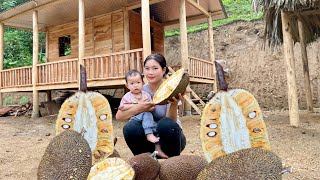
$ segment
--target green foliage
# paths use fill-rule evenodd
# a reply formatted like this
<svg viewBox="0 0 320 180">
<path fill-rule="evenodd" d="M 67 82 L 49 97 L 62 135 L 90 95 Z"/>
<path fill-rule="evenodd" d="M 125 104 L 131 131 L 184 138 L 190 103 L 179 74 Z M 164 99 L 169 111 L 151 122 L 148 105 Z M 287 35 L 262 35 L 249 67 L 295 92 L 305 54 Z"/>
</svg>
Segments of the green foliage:
<svg viewBox="0 0 320 180">
<path fill-rule="evenodd" d="M 27 96 L 22 96 L 22 97 L 19 102 L 20 105 L 24 105 L 29 102 L 29 97 Z"/>
<path fill-rule="evenodd" d="M 14 101 L 13 103 L 13 97 L 11 96 L 9 96 L 5 98 L 3 102 L 3 104 L 4 106 L 13 105 Z"/>
<path fill-rule="evenodd" d="M 261 12 L 257 13 L 253 12 L 251 6 L 251 0 L 222 0 L 224 6 L 227 14 L 228 18 L 220 20 L 214 21 L 213 22 L 213 27 L 217 27 L 232 23 L 238 21 L 250 21 L 257 20 L 262 18 L 262 14 Z M 208 24 L 204 22 L 204 24 L 197 25 L 188 27 L 187 32 L 190 33 L 199 31 L 204 30 L 208 28 Z M 170 30 L 165 32 L 165 36 L 168 37 L 175 36 L 180 34 L 180 31 L 177 29 L 173 30 Z"/>
</svg>

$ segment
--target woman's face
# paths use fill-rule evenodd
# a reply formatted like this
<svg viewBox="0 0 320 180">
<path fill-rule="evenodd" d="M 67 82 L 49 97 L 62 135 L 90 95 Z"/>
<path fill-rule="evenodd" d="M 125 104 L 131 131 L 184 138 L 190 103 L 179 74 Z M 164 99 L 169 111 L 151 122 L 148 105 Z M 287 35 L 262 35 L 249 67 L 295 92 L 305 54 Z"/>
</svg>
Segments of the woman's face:
<svg viewBox="0 0 320 180">
<path fill-rule="evenodd" d="M 144 67 L 144 74 L 147 79 L 149 83 L 158 83 L 162 81 L 163 76 L 165 73 L 165 68 L 162 68 L 159 63 L 156 60 L 152 59 L 148 59 Z"/>
</svg>

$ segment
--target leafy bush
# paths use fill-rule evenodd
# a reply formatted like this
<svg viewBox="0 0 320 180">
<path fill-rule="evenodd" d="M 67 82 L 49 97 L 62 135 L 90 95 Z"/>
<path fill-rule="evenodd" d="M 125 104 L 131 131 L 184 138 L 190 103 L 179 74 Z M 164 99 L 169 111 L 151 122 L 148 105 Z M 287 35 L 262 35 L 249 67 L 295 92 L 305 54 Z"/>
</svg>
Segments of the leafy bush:
<svg viewBox="0 0 320 180">
<path fill-rule="evenodd" d="M 22 96 L 22 98 L 21 98 L 19 103 L 20 105 L 24 105 L 29 102 L 29 97 L 27 96 Z"/>
<path fill-rule="evenodd" d="M 13 97 L 11 96 L 9 96 L 5 98 L 3 102 L 3 106 L 13 105 L 14 104 L 13 99 Z"/>
</svg>

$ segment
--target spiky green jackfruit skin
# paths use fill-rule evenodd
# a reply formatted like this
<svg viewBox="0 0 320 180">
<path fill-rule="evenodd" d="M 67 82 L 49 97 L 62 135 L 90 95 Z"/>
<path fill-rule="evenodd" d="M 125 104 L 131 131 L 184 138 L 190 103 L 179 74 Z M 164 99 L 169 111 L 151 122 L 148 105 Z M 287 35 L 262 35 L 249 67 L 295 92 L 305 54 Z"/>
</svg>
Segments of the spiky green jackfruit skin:
<svg viewBox="0 0 320 180">
<path fill-rule="evenodd" d="M 160 165 L 158 161 L 153 158 L 152 158 L 150 153 L 145 153 L 134 156 L 127 161 L 127 163 L 133 168 L 135 172 L 135 180 L 154 180 L 158 176 L 160 169 Z"/>
<path fill-rule="evenodd" d="M 246 179 L 255 180 L 267 179 L 270 180 L 281 180 L 282 161 L 277 155 L 270 151 L 258 148 L 249 148 L 247 149 L 239 150 L 239 151 L 221 156 L 214 160 L 209 163 L 198 175 L 197 180 L 209 180 L 213 179 L 218 180 L 230 180 L 239 179 L 248 180 Z"/>
<path fill-rule="evenodd" d="M 59 136 L 54 137 L 47 147 L 39 165 L 37 174 L 38 180 L 64 180 L 68 179 L 81 180 L 86 180 L 91 168 L 92 162 L 92 155 L 89 145 L 85 139 L 77 132 L 73 130 L 68 130 L 57 135 Z"/>
<path fill-rule="evenodd" d="M 161 165 L 159 176 L 160 180 L 192 180 L 196 179 L 201 170 L 203 170 L 208 163 L 204 158 L 196 155 L 182 155 L 178 156 L 172 157 L 162 162 Z"/>
</svg>

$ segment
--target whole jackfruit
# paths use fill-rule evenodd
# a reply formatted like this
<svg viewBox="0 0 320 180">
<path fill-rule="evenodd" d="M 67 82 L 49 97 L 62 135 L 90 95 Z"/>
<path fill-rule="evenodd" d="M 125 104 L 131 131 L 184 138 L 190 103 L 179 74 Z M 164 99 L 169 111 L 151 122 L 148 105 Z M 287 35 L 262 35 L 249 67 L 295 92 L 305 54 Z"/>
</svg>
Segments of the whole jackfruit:
<svg viewBox="0 0 320 180">
<path fill-rule="evenodd" d="M 86 180 L 88 175 L 90 171 L 92 160 L 91 151 L 89 145 L 85 139 L 77 132 L 72 130 L 68 130 L 59 134 L 58 136 L 54 137 L 47 147 L 39 165 L 38 169 L 37 176 L 39 180 L 62 180 L 69 179 Z"/>
<path fill-rule="evenodd" d="M 202 169 L 208 164 L 206 160 L 202 157 L 195 155 L 182 155 L 178 156 L 172 157 L 162 162 L 161 165 L 159 176 L 160 180 L 192 180 L 196 179 L 196 178 Z"/>
<path fill-rule="evenodd" d="M 281 176 L 282 164 L 281 159 L 277 155 L 270 151 L 258 148 L 248 148 L 250 149 L 245 149 L 232 153 L 218 157 L 205 167 L 198 175 L 197 180 L 209 180 L 213 179 L 218 180 L 226 180 L 241 179 L 248 180 L 246 179 L 255 180 L 267 179 L 270 180 L 281 180 Z"/>
<path fill-rule="evenodd" d="M 131 158 L 127 161 L 135 171 L 135 179 L 138 180 L 153 180 L 158 176 L 160 169 L 160 165 L 158 161 L 152 158 L 150 153 L 144 153 L 135 156 Z"/>
</svg>

